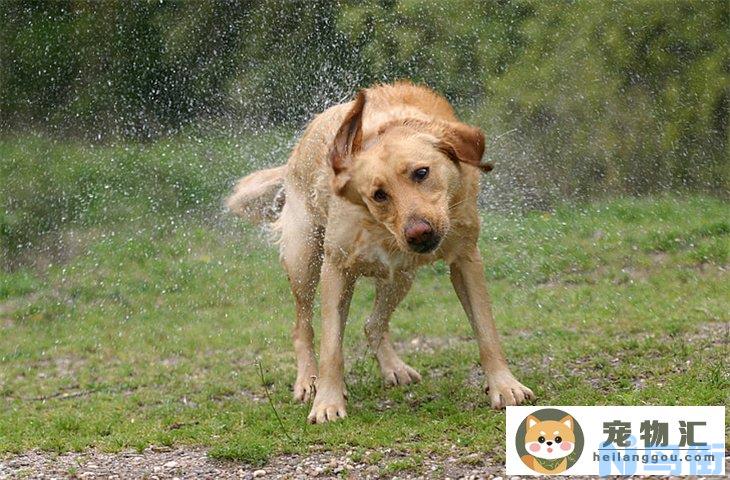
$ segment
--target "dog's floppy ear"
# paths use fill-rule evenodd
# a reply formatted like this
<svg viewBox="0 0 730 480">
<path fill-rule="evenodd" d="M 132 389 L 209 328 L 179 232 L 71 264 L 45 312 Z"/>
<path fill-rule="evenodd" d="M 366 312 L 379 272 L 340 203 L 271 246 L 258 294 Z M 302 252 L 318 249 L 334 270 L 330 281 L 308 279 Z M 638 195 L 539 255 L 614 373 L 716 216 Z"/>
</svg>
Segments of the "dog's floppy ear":
<svg viewBox="0 0 730 480">
<path fill-rule="evenodd" d="M 352 156 L 360 150 L 362 145 L 362 116 L 365 103 L 365 93 L 361 89 L 356 96 L 354 104 L 345 117 L 333 141 L 329 155 L 329 162 L 335 174 L 334 184 L 333 186 L 335 191 L 340 195 L 350 177 L 346 172 L 352 160 Z"/>
<path fill-rule="evenodd" d="M 439 141 L 436 146 L 452 160 L 469 164 L 479 168 L 485 173 L 492 170 L 492 165 L 481 162 L 485 147 L 485 138 L 481 130 L 459 122 L 449 122 L 441 131 L 439 137 Z"/>
</svg>

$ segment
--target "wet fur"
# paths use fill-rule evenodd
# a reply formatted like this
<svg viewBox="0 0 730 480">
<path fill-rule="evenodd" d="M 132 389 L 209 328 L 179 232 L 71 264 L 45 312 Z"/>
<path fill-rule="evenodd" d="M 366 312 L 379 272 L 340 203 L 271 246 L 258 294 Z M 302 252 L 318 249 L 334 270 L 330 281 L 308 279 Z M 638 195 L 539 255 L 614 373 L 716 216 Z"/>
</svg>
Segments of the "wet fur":
<svg viewBox="0 0 730 480">
<path fill-rule="evenodd" d="M 306 402 L 316 392 L 309 421 L 319 423 L 344 417 L 346 392 L 343 379 L 342 337 L 355 279 L 364 275 L 376 278 L 376 298 L 373 312 L 366 323 L 366 333 L 387 384 L 398 385 L 420 381 L 421 376 L 398 357 L 389 338 L 388 323 L 392 312 L 409 290 L 416 268 L 441 259 L 451 266 L 451 280 L 476 334 L 491 403 L 496 408 L 518 404 L 532 397 L 532 392 L 514 379 L 507 366 L 494 325 L 477 242 L 479 231 L 477 200 L 480 173 L 492 169 L 481 162 L 485 139 L 480 130 L 460 122 L 446 99 L 425 87 L 401 82 L 377 86 L 359 92 L 353 101 L 332 107 L 313 118 L 293 151 L 286 166 L 252 174 L 241 181 L 227 203 L 231 211 L 259 222 L 266 217 L 253 212 L 262 204 L 269 204 L 276 187 L 283 184 L 286 200 L 273 228 L 278 234 L 281 260 L 289 278 L 297 309 L 293 338 L 298 372 L 294 387 L 295 398 Z M 442 239 L 437 248 L 427 254 L 411 251 L 403 232 L 414 221 L 428 222 Z M 321 283 L 323 334 L 318 368 L 313 349 L 312 310 L 317 283 Z M 430 177 L 417 184 L 411 177 L 414 168 L 427 165 Z M 374 202 L 373 190 L 388 190 L 388 202 Z"/>
</svg>

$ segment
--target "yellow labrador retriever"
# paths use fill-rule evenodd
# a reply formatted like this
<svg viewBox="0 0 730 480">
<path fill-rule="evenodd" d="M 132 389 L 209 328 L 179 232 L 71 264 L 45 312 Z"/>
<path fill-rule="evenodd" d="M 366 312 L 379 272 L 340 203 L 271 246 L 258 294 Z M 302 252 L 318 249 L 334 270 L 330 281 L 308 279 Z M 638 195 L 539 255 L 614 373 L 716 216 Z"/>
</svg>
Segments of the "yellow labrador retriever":
<svg viewBox="0 0 730 480">
<path fill-rule="evenodd" d="M 482 131 L 458 121 L 448 101 L 426 87 L 400 82 L 393 85 L 380 85 L 360 91 L 353 101 L 335 106 L 318 115 L 307 128 L 285 166 L 256 172 L 240 180 L 226 204 L 235 213 L 254 220 L 272 219 L 282 209 L 273 226 L 280 236 L 280 254 L 296 303 L 296 322 L 292 336 L 298 367 L 293 396 L 303 402 L 314 396 L 309 422 L 321 423 L 345 417 L 347 396 L 343 376 L 343 335 L 355 281 L 360 276 L 375 277 L 376 295 L 373 311 L 365 325 L 366 335 L 387 384 L 402 385 L 420 381 L 420 375 L 399 358 L 389 337 L 388 326 L 391 314 L 410 289 L 416 268 L 441 259 L 450 266 L 450 279 L 476 335 L 488 394 L 493 408 L 520 404 L 534 393 L 515 379 L 508 368 L 496 331 L 477 241 L 479 226 L 477 203 L 480 172 L 492 169 L 481 161 L 485 145 Z M 314 298 L 317 285 L 321 282 L 322 336 L 318 369 L 314 351 L 312 320 Z"/>
</svg>

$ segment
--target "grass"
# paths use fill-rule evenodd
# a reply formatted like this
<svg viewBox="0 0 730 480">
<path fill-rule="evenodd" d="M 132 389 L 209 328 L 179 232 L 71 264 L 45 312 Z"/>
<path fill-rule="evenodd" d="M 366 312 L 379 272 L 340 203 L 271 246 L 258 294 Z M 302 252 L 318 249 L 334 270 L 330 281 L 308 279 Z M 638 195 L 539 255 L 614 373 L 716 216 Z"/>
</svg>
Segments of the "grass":
<svg viewBox="0 0 730 480">
<path fill-rule="evenodd" d="M 49 139 L 28 137 L 0 139 L 0 178 L 9 179 L 0 190 L 0 249 L 14 254 L 24 248 L 38 246 L 39 236 L 68 229 L 85 229 L 102 224 L 125 223 L 142 219 L 151 215 L 158 221 L 204 209 L 220 201 L 222 191 L 228 187 L 232 179 L 243 174 L 254 165 L 284 163 L 291 146 L 292 132 L 275 130 L 259 135 L 208 137 L 204 139 L 192 135 L 154 143 L 123 143 L 103 146 L 78 143 L 58 143 Z"/>
<path fill-rule="evenodd" d="M 18 452 L 36 448 L 53 451 L 142 449 L 149 445 L 205 445 L 213 456 L 261 465 L 274 454 L 322 449 L 362 451 L 395 446 L 409 457 L 389 462 L 386 474 L 416 469 L 424 456 L 488 452 L 496 458 L 503 454 L 504 413 L 489 410 L 468 323 L 450 286 L 445 265 L 422 268 L 414 288 L 395 314 L 392 333 L 407 361 L 425 376 L 421 384 L 403 389 L 384 389 L 373 359 L 366 349 L 362 326 L 374 297 L 371 283 L 361 280 L 354 299 L 346 336 L 348 420 L 316 427 L 305 423 L 308 406 L 292 402 L 290 392 L 295 373 L 289 335 L 294 313 L 286 279 L 278 264 L 277 255 L 258 232 L 238 222 L 189 205 L 175 211 L 175 192 L 166 196 L 158 212 L 130 201 L 116 215 L 91 217 L 83 207 L 75 222 L 54 226 L 55 238 L 75 247 L 70 254 L 43 262 L 44 269 L 18 267 L 0 273 L 0 452 Z M 728 344 L 730 221 L 728 203 L 705 197 L 620 199 L 520 216 L 485 214 L 481 244 L 499 328 L 514 374 L 537 393 L 540 405 L 725 405 L 729 403 Z M 188 179 L 201 184 L 206 206 L 216 205 L 227 180 L 221 172 L 211 180 Z M 27 218 L 6 209 L 36 246 L 46 241 Z M 135 163 L 159 152 L 160 146 L 140 147 Z M 281 427 L 267 399 L 264 384 L 285 427 Z M 14 184 L 16 198 L 30 198 L 30 193 Z M 44 255 L 33 249 L 5 255 Z M 125 216 L 126 207 L 140 208 L 140 215 Z M 100 162 L 109 162 L 109 150 L 99 151 Z M 223 147 L 212 158 L 230 153 Z M 99 201 L 98 212 L 110 202 Z"/>
</svg>

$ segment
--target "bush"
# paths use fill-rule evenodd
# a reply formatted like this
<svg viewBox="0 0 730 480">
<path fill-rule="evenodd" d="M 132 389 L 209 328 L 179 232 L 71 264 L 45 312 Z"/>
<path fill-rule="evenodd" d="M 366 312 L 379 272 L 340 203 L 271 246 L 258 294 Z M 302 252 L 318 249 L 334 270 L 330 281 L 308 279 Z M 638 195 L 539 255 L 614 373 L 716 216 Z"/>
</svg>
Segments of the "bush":
<svg viewBox="0 0 730 480">
<path fill-rule="evenodd" d="M 248 131 L 265 131 L 277 125 L 300 126 L 322 108 L 348 98 L 360 86 L 407 77 L 430 84 L 452 100 L 466 119 L 481 125 L 490 137 L 488 153 L 498 166 L 490 181 L 488 200 L 545 209 L 556 198 L 585 198 L 617 193 L 641 194 L 661 191 L 700 190 L 728 196 L 729 186 L 730 51 L 726 45 L 730 25 L 730 3 L 720 0 L 542 2 L 538 0 L 433 2 L 429 0 L 316 2 L 250 2 L 201 0 L 194 2 L 75 2 L 67 0 L 48 2 L 17 1 L 0 3 L 0 71 L 2 81 L 0 129 L 6 134 L 31 129 L 67 138 L 80 136 L 112 141 L 116 138 L 146 139 L 177 131 L 189 123 L 242 126 Z"/>
<path fill-rule="evenodd" d="M 536 186 L 564 197 L 590 197 L 607 193 L 641 194 L 659 191 L 702 190 L 726 194 L 729 186 L 728 126 L 730 91 L 730 52 L 727 48 L 727 32 L 730 28 L 728 2 L 617 2 L 539 3 L 535 15 L 522 26 L 528 40 L 522 56 L 501 76 L 488 81 L 490 99 L 482 109 L 482 117 L 498 116 L 505 126 L 515 126 L 520 132 L 513 139 L 513 148 L 526 143 L 531 150 L 530 163 L 520 167 Z"/>
</svg>

